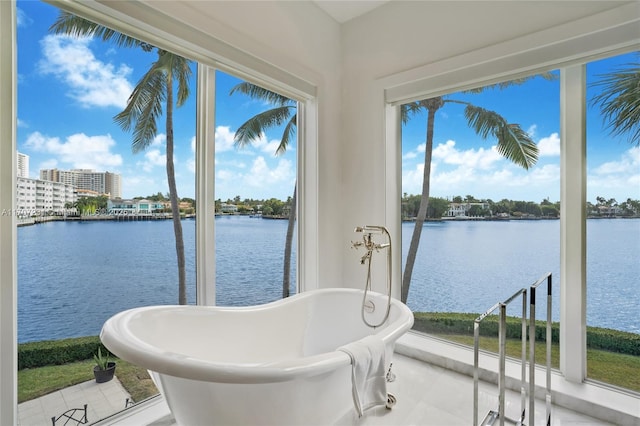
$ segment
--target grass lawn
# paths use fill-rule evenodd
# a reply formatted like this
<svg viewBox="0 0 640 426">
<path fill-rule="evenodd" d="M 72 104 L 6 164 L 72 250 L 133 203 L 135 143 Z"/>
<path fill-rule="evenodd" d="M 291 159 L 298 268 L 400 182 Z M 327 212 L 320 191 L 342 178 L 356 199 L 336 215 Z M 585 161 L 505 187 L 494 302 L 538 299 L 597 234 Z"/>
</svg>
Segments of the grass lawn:
<svg viewBox="0 0 640 426">
<path fill-rule="evenodd" d="M 90 380 L 94 380 L 93 369 L 95 363 L 93 359 L 61 365 L 18 370 L 18 399 L 19 403 L 45 395 L 54 391 Z M 120 359 L 114 359 L 117 363 L 116 376 L 136 403 L 158 393 L 156 388 L 145 369 L 136 366 Z"/>
<path fill-rule="evenodd" d="M 93 370 L 95 363 L 93 359 L 61 365 L 18 370 L 18 401 L 23 402 L 75 384 L 94 379 Z M 589 378 L 638 392 L 640 392 L 640 357 L 599 350 L 587 349 L 587 366 Z M 158 393 L 146 370 L 117 358 L 116 376 L 136 403 Z M 450 334 L 435 334 L 439 337 L 467 345 L 473 346 L 473 336 Z M 521 340 L 507 339 L 507 355 L 516 358 L 520 358 L 521 350 Z M 481 348 L 490 351 L 497 353 L 498 347 L 497 338 L 481 337 L 480 342 Z M 546 347 L 544 342 L 536 342 L 536 362 L 543 365 L 546 361 Z M 555 343 L 552 347 L 552 368 L 558 368 L 559 362 L 559 346 Z"/>
<path fill-rule="evenodd" d="M 640 357 L 601 350 L 587 349 L 587 374 L 588 378 L 631 390 L 640 393 Z M 521 340 L 507 339 L 507 356 L 520 359 L 521 355 Z M 474 341 L 473 336 L 436 334 L 436 336 L 473 347 Z M 498 338 L 480 337 L 480 348 L 489 351 L 498 353 Z M 536 342 L 536 364 L 546 365 L 546 342 Z M 552 368 L 559 368 L 559 345 L 553 343 L 551 354 Z M 527 345 L 527 359 L 529 349 Z"/>
</svg>

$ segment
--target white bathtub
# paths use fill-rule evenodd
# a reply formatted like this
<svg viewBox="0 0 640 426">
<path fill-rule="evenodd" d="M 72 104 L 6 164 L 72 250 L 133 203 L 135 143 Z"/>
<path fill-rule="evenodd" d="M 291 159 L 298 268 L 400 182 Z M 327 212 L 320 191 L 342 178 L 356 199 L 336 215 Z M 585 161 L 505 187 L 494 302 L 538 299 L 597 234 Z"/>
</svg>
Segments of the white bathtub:
<svg viewBox="0 0 640 426">
<path fill-rule="evenodd" d="M 356 418 L 351 391 L 351 369 L 349 356 L 336 348 L 375 333 L 385 342 L 389 364 L 395 341 L 413 325 L 413 316 L 410 310 L 399 301 L 393 299 L 389 319 L 383 326 L 374 330 L 364 324 L 361 317 L 362 291 L 351 289 L 325 289 L 307 292 L 264 305 L 249 307 L 158 306 L 137 308 L 119 313 L 105 322 L 100 335 L 103 344 L 118 357 L 148 369 L 166 400 L 179 425 L 325 425 L 350 422 Z M 376 306 L 375 312 L 366 314 L 371 321 L 383 318 L 387 300 L 386 296 L 370 292 L 368 296 Z"/>
</svg>

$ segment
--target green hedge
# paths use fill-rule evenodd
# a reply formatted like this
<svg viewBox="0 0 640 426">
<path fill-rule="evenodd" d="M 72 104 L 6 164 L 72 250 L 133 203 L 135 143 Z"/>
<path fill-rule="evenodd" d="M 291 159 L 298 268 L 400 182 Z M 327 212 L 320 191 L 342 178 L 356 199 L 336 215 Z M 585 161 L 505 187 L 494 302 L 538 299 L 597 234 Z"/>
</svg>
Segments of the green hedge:
<svg viewBox="0 0 640 426">
<path fill-rule="evenodd" d="M 416 312 L 413 330 L 434 334 L 460 334 L 473 336 L 474 330 L 474 321 L 480 314 L 456 313 L 446 313 Z M 631 333 L 615 330 L 593 327 L 587 327 L 587 347 L 591 349 L 597 349 L 626 354 L 640 356 L 640 334 Z M 487 316 L 480 324 L 480 336 L 496 337 L 498 333 L 499 323 L 497 315 Z M 506 338 L 521 339 L 521 318 L 507 317 L 506 326 Z M 546 321 L 536 321 L 536 341 L 546 341 Z M 552 342 L 559 343 L 559 323 L 552 323 Z"/>
<path fill-rule="evenodd" d="M 32 368 L 41 367 L 47 365 L 59 365 L 77 361 L 91 359 L 97 351 L 98 347 L 102 347 L 102 354 L 109 352 L 101 343 L 98 336 L 88 336 L 86 337 L 24 343 L 18 345 L 18 369 Z"/>
</svg>

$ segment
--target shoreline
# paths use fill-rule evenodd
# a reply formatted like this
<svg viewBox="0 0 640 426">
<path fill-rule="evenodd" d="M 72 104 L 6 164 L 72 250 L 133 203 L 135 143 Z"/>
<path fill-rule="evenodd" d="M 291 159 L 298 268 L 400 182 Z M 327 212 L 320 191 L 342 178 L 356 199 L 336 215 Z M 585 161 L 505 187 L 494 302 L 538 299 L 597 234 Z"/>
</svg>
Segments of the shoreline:
<svg viewBox="0 0 640 426">
<path fill-rule="evenodd" d="M 173 218 L 168 212 L 163 214 L 141 215 L 105 215 L 83 216 L 41 216 L 26 218 L 17 218 L 17 227 L 29 226 L 56 221 L 71 222 L 115 221 L 120 222 L 169 220 Z M 519 217 L 515 216 L 505 217 L 474 217 L 456 216 L 458 217 L 428 218 L 424 222 L 435 223 L 471 221 L 479 222 L 486 221 L 498 222 L 521 221 L 552 221 L 559 220 L 559 217 Z M 224 214 L 216 213 L 214 217 L 246 217 L 270 220 L 289 220 L 288 216 L 279 216 L 244 214 Z M 587 219 L 601 220 L 634 219 L 640 219 L 640 216 L 616 216 L 610 217 L 588 216 Z M 181 220 L 197 218 L 195 214 L 191 214 L 181 216 Z M 411 223 L 415 222 L 415 218 L 404 218 L 401 223 Z"/>
</svg>

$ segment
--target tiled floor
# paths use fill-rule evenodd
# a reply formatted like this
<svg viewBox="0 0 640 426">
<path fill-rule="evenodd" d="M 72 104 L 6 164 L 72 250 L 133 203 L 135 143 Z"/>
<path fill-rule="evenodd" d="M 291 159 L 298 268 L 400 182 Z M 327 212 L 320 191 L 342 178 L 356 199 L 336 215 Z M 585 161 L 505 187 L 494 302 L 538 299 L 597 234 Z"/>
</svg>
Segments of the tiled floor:
<svg viewBox="0 0 640 426">
<path fill-rule="evenodd" d="M 67 410 L 75 408 L 81 408 L 87 403 L 87 421 L 91 423 L 111 415 L 125 408 L 126 399 L 130 397 L 119 381 L 115 378 L 109 382 L 97 384 L 94 380 L 81 383 L 47 395 L 19 404 L 18 409 L 19 426 L 35 426 L 52 425 L 52 417 L 58 417 Z M 65 419 L 61 418 L 59 424 L 65 424 Z M 76 422 L 69 422 L 70 426 Z"/>
<path fill-rule="evenodd" d="M 440 426 L 471 425 L 473 421 L 473 381 L 471 377 L 396 353 L 392 367 L 397 379 L 388 385 L 388 391 L 397 397 L 397 403 L 391 410 L 381 407 L 367 411 L 357 426 Z M 20 426 L 51 425 L 51 416 L 57 416 L 67 409 L 88 403 L 88 418 L 90 424 L 123 409 L 128 395 L 115 378 L 109 383 L 97 384 L 93 380 L 19 405 Z M 176 426 L 163 398 L 155 398 L 113 418 L 100 421 L 100 425 L 127 425 Z M 561 407 L 552 406 L 552 425 L 557 426 L 589 426 L 610 424 Z M 479 389 L 479 421 L 490 411 L 497 409 L 497 388 L 494 384 L 481 383 Z M 506 391 L 506 418 L 517 418 L 520 407 L 520 395 L 512 391 Z M 545 417 L 544 401 L 536 401 L 536 425 L 543 425 Z"/>
<path fill-rule="evenodd" d="M 459 425 L 470 426 L 473 422 L 473 378 L 408 357 L 395 354 L 393 368 L 397 379 L 388 385 L 388 391 L 396 396 L 397 404 L 390 410 L 383 407 L 368 410 L 357 426 L 452 426 Z M 552 406 L 552 425 L 557 426 L 590 426 L 611 424 L 560 407 Z M 479 389 L 479 421 L 490 411 L 497 409 L 497 387 L 491 384 L 481 383 Z M 520 395 L 508 390 L 505 404 L 507 418 L 517 418 L 520 406 Z M 174 426 L 175 423 L 166 409 L 166 404 L 162 404 L 164 412 L 157 407 L 159 414 L 158 419 L 146 424 L 153 426 Z M 543 401 L 536 401 L 536 425 L 545 425 L 545 406 Z M 127 424 L 136 424 L 135 418 L 130 418 Z"/>
<path fill-rule="evenodd" d="M 467 426 L 473 424 L 473 378 L 411 358 L 395 354 L 393 368 L 397 377 L 395 381 L 388 385 L 388 391 L 397 397 L 397 405 L 391 411 L 381 407 L 370 411 L 360 422 L 360 426 L 404 425 L 437 426 L 462 425 Z M 568 425 L 579 426 L 607 425 L 609 424 L 560 407 L 552 406 L 552 424 L 556 426 Z M 481 382 L 479 388 L 479 421 L 491 410 L 497 410 L 498 393 L 497 386 Z M 517 419 L 520 409 L 520 395 L 512 391 L 506 391 L 506 418 Z M 543 401 L 536 401 L 535 424 L 544 424 L 546 409 Z"/>
</svg>

